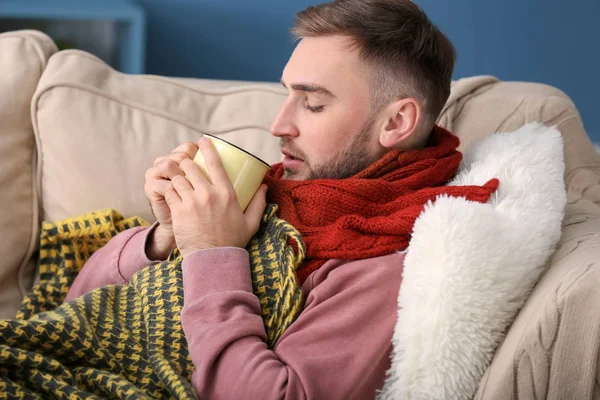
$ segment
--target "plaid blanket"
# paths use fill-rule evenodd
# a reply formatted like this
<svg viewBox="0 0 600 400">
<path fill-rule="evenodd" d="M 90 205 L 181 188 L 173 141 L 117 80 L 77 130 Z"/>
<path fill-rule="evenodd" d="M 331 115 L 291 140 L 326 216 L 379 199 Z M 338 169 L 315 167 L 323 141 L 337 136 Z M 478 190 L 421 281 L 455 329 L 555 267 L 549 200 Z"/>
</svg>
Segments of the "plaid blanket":
<svg viewBox="0 0 600 400">
<path fill-rule="evenodd" d="M 119 232 L 137 226 L 148 225 L 142 218 L 134 217 L 125 219 L 115 210 L 102 210 L 62 221 L 42 224 L 40 253 L 40 282 L 24 301 L 15 320 L 0 320 L 0 398 L 116 398 L 123 399 L 146 398 L 165 398 L 188 399 L 196 396 L 190 382 L 193 370 L 179 316 L 183 305 L 183 291 L 180 254 L 176 249 L 165 262 L 149 266 L 135 274 L 128 285 L 110 285 L 93 291 L 66 304 L 61 304 L 70 286 L 87 259 Z M 260 230 L 248 245 L 254 292 L 259 298 L 270 348 L 302 310 L 302 296 L 294 272 L 304 257 L 304 248 L 299 234 L 291 225 L 276 217 L 276 205 L 270 205 L 264 214 Z"/>
</svg>

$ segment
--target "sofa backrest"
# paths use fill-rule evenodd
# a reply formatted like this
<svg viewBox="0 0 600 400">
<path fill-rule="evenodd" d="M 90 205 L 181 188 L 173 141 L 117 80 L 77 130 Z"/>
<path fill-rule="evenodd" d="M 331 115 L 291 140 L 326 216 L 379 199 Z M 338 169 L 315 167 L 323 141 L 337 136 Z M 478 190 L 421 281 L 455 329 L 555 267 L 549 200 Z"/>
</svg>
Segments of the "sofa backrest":
<svg viewBox="0 0 600 400">
<path fill-rule="evenodd" d="M 51 54 L 57 51 L 56 46 L 47 36 L 32 31 L 0 33 L 0 204 L 2 208 L 0 216 L 0 318 L 14 316 L 13 310 L 20 304 L 22 297 L 31 284 L 33 268 L 29 260 L 35 245 L 34 232 L 38 223 L 38 202 L 34 174 L 36 163 L 34 159 L 35 149 L 35 142 L 30 111 L 30 103 L 41 75 Z"/>
<path fill-rule="evenodd" d="M 491 77 L 482 76 L 463 79 L 453 82 L 451 95 L 437 123 L 457 134 L 461 140 L 460 150 L 464 150 L 480 139 L 492 133 L 513 131 L 527 123 L 537 121 L 549 126 L 556 125 L 563 137 L 565 149 L 565 179 L 568 192 L 568 199 L 570 204 L 584 199 L 600 206 L 600 157 L 587 135 L 576 107 L 565 93 L 549 85 L 526 82 L 502 82 Z"/>
</svg>

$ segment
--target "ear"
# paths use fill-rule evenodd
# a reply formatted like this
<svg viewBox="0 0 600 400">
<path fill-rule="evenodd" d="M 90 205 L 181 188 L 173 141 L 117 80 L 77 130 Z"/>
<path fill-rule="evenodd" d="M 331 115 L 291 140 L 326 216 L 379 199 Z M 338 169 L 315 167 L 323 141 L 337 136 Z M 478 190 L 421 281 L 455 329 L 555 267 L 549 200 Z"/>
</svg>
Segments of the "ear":
<svg viewBox="0 0 600 400">
<path fill-rule="evenodd" d="M 417 127 L 421 117 L 421 109 L 415 98 L 405 98 L 390 104 L 384 111 L 382 125 L 379 139 L 380 145 L 386 148 L 392 148 L 399 147 L 402 142 L 408 149 L 410 143 L 414 141 L 413 139 L 416 135 Z"/>
</svg>

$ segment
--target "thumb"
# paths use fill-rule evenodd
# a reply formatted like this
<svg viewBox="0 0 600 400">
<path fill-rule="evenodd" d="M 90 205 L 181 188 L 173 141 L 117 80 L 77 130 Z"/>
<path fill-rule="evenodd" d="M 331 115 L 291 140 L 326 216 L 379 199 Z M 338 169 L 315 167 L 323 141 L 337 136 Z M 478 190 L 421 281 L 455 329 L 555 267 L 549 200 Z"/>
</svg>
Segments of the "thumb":
<svg viewBox="0 0 600 400">
<path fill-rule="evenodd" d="M 249 231 L 253 235 L 257 232 L 260 226 L 260 222 L 266 207 L 266 200 L 267 186 L 263 184 L 255 194 L 252 199 L 247 208 L 244 214 Z"/>
</svg>

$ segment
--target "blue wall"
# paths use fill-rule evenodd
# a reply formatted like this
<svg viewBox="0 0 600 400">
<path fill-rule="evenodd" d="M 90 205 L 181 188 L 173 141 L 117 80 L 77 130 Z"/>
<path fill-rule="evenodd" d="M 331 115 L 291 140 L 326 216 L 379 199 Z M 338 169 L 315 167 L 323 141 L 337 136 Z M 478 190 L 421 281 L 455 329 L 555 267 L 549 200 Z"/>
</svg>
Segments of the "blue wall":
<svg viewBox="0 0 600 400">
<path fill-rule="evenodd" d="M 589 134 L 595 141 L 600 142 L 600 101 L 595 98 L 600 92 L 600 0 L 576 0 L 569 2 L 562 0 L 417 0 L 434 22 L 446 32 L 457 48 L 459 55 L 454 78 L 483 74 L 494 75 L 504 80 L 518 80 L 548 83 L 566 92 L 578 106 Z M 277 81 L 294 47 L 288 31 L 296 13 L 311 4 L 316 4 L 325 1 L 313 0 L 138 0 L 148 14 L 147 73 L 172 76 Z"/>
</svg>

